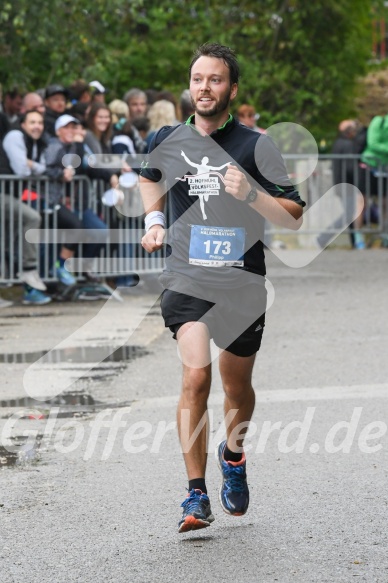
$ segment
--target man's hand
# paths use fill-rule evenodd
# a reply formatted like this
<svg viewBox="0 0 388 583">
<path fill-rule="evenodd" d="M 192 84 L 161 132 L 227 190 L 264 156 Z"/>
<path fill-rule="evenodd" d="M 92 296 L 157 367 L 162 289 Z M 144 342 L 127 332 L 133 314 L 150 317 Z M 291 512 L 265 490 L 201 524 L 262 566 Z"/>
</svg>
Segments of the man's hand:
<svg viewBox="0 0 388 583">
<path fill-rule="evenodd" d="M 165 235 L 165 228 L 161 225 L 153 225 L 150 229 L 142 238 L 141 243 L 143 248 L 149 253 L 156 251 L 162 248 Z"/>
<path fill-rule="evenodd" d="M 240 200 L 245 200 L 247 195 L 251 189 L 250 185 L 246 178 L 245 174 L 242 172 L 235 166 L 231 164 L 228 164 L 226 173 L 224 178 L 225 190 L 227 192 L 237 199 Z"/>
<path fill-rule="evenodd" d="M 110 186 L 113 188 L 117 188 L 119 185 L 119 179 L 117 175 L 115 174 L 113 174 L 110 178 Z"/>
<path fill-rule="evenodd" d="M 75 174 L 75 170 L 74 169 L 70 167 L 66 167 L 63 172 L 63 180 L 66 182 L 70 182 Z"/>
</svg>

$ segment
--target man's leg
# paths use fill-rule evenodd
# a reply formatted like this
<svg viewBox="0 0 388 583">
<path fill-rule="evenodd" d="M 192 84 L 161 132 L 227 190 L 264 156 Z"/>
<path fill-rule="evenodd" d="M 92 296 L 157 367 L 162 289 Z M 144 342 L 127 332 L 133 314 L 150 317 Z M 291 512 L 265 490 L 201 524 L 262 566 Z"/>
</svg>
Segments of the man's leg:
<svg viewBox="0 0 388 583">
<path fill-rule="evenodd" d="M 206 468 L 208 432 L 207 405 L 211 382 L 211 365 L 203 363 L 209 363 L 210 359 L 209 333 L 205 323 L 189 322 L 182 325 L 177 334 L 178 344 L 183 366 L 182 391 L 178 405 L 177 416 L 178 431 L 187 471 L 188 479 L 204 478 Z M 199 433 L 193 441 L 192 437 L 195 432 Z M 199 432 L 199 426 L 206 420 Z"/>
<path fill-rule="evenodd" d="M 256 354 L 248 357 L 237 356 L 227 351 L 223 351 L 220 356 L 219 363 L 220 372 L 225 393 L 224 408 L 225 417 L 233 410 L 237 410 L 227 428 L 227 445 L 229 450 L 233 452 L 240 452 L 243 445 L 243 438 L 248 428 L 242 428 L 240 432 L 234 431 L 237 426 L 244 423 L 248 424 L 252 416 L 255 405 L 255 393 L 251 384 L 252 372 L 255 360 Z M 241 438 L 237 439 L 237 434 L 241 434 Z"/>
<path fill-rule="evenodd" d="M 246 432 L 254 410 L 255 402 L 255 396 L 251 382 L 252 371 L 255 359 L 255 354 L 247 357 L 237 356 L 225 350 L 220 356 L 220 371 L 225 394 L 224 406 L 227 429 L 227 440 L 220 443 L 216 451 L 216 455 L 223 479 L 219 494 L 220 503 L 226 513 L 237 516 L 241 516 L 247 511 L 249 503 L 249 492 L 246 474 L 246 459 L 242 449 L 244 436 Z"/>
<path fill-rule="evenodd" d="M 210 507 L 210 502 L 206 491 L 205 478 L 208 436 L 209 432 L 207 410 L 207 402 L 210 390 L 211 376 L 209 334 L 206 324 L 195 322 L 189 322 L 182 325 L 177 334 L 178 344 L 183 366 L 182 390 L 177 411 L 177 419 L 178 431 L 189 482 L 189 493 L 182 505 L 183 509 L 183 515 L 179 525 L 179 533 L 206 527 L 214 520 Z"/>
</svg>

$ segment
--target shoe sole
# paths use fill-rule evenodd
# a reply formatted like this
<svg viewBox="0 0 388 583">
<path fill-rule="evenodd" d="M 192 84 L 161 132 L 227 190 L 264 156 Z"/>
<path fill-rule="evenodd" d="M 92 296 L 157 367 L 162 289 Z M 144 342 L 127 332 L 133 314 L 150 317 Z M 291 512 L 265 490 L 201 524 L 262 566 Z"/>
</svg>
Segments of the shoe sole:
<svg viewBox="0 0 388 583">
<path fill-rule="evenodd" d="M 223 488 L 222 484 L 221 486 L 218 493 L 218 497 L 221 507 L 224 512 L 230 516 L 235 516 L 237 517 L 245 515 L 248 509 L 244 512 L 240 513 L 233 513 L 226 509 L 222 501 L 222 486 Z M 218 445 L 215 450 L 215 456 L 218 466 L 219 469 L 223 479 L 223 474 L 219 456 L 218 452 L 219 450 L 219 445 Z"/>
<path fill-rule="evenodd" d="M 187 516 L 184 521 L 180 526 L 178 530 L 179 534 L 193 530 L 197 530 L 205 528 L 210 526 L 210 523 L 214 521 L 213 515 L 210 515 L 207 520 L 199 519 L 192 516 Z"/>
</svg>

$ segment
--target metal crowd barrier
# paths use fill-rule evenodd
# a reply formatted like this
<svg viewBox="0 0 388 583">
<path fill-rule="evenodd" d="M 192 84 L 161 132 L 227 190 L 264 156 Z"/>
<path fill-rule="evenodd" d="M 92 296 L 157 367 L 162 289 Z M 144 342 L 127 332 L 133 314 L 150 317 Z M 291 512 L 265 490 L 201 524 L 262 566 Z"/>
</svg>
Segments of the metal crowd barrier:
<svg viewBox="0 0 388 583">
<path fill-rule="evenodd" d="M 298 243 L 303 247 L 308 247 L 317 236 L 323 233 L 334 236 L 340 234 L 347 226 L 346 218 L 349 213 L 348 205 L 349 191 L 346 187 L 338 187 L 334 189 L 333 164 L 338 164 L 339 182 L 351 184 L 359 188 L 361 181 L 365 182 L 362 192 L 364 200 L 363 224 L 360 229 L 363 234 L 372 233 L 378 235 L 388 232 L 385 203 L 388 189 L 388 167 L 378 167 L 376 171 L 377 188 L 373 189 L 372 185 L 376 182 L 370 168 L 362 168 L 359 155 L 340 155 L 328 154 L 319 156 L 315 165 L 316 157 L 307 155 L 283 155 L 289 174 L 302 198 L 306 203 L 306 208 L 309 212 L 305 215 L 303 225 L 297 233 Z M 279 234 L 290 234 L 290 231 L 271 225 L 266 225 L 266 234 L 269 238 Z M 313 206 L 324 194 L 326 198 L 324 208 Z M 354 232 L 354 226 L 350 225 L 346 230 L 350 233 Z"/>
<path fill-rule="evenodd" d="M 161 251 L 150 256 L 140 245 L 141 236 L 144 232 L 144 222 L 143 209 L 138 188 L 123 189 L 124 199 L 120 204 L 110 207 L 102 205 L 101 198 L 107 188 L 103 181 L 92 181 L 87 177 L 75 177 L 67 188 L 63 187 L 62 203 L 78 215 L 81 220 L 86 209 L 90 209 L 106 223 L 107 230 L 86 229 L 80 235 L 75 259 L 73 264 L 77 271 L 82 271 L 82 258 L 84 254 L 85 244 L 89 239 L 89 232 L 92 236 L 92 240 L 101 243 L 101 252 L 93 263 L 93 271 L 96 275 L 116 277 L 136 273 L 161 273 L 164 263 L 164 253 Z M 37 250 L 37 264 L 41 277 L 46 281 L 55 281 L 55 266 L 60 244 L 64 242 L 74 242 L 74 237 L 79 232 L 65 231 L 58 229 L 56 208 L 49 204 L 49 181 L 47 177 L 40 177 L 29 180 L 13 175 L 1 175 L 0 180 L 0 285 L 18 282 L 17 274 L 23 268 L 23 242 L 25 230 L 24 222 L 26 205 L 41 219 L 39 244 Z M 35 229 L 40 227 L 35 223 Z M 34 221 L 39 223 L 39 218 Z"/>
<path fill-rule="evenodd" d="M 107 188 L 103 181 L 91 181 L 88 177 L 75 177 L 68 188 L 68 196 L 63 192 L 62 202 L 82 218 L 84 210 L 91 209 L 105 222 L 108 228 L 104 233 L 97 233 L 103 243 L 94 268 L 96 274 L 114 277 L 134 273 L 144 274 L 161 273 L 164 263 L 164 250 L 150 255 L 139 245 L 144 230 L 143 211 L 139 189 L 123 189 L 124 199 L 120 204 L 110 207 L 102 205 L 101 199 Z M 45 281 L 55 280 L 55 263 L 57 259 L 57 247 L 62 241 L 72 237 L 70 232 L 63 233 L 57 229 L 56 212 L 49 206 L 49 182 L 47 177 L 28 179 L 12 175 L 2 175 L 0 179 L 0 284 L 17 283 L 17 272 L 22 269 L 23 229 L 23 208 L 19 201 L 33 209 L 41 216 L 40 228 L 44 234 L 50 232 L 50 236 L 41 237 L 37 256 L 39 273 Z M 346 190 L 338 197 L 338 192 L 327 197 L 325 212 L 314 212 L 314 204 L 333 187 L 332 163 L 339 160 L 341 177 L 345 183 L 351 173 L 355 186 L 359 184 L 361 172 L 359 156 L 336 156 L 331 154 L 319 156 L 318 162 L 310 172 L 311 157 L 307 155 L 299 156 L 284 155 L 290 177 L 296 179 L 298 190 L 308 209 L 302 228 L 296 233 L 301 247 L 308 246 L 312 239 L 324 231 L 335 235 L 341 232 L 344 226 L 341 222 L 346 206 Z M 370 171 L 366 170 L 366 186 L 363 193 L 365 202 L 364 222 L 362 232 L 379 234 L 388 232 L 384 206 L 387 199 L 388 168 L 377 168 L 377 190 L 372 192 Z M 266 233 L 268 237 L 291 232 L 271 225 L 267 226 Z M 84 239 L 78 245 L 76 256 L 83 257 Z M 299 183 L 298 178 L 308 174 L 307 178 Z"/>
</svg>

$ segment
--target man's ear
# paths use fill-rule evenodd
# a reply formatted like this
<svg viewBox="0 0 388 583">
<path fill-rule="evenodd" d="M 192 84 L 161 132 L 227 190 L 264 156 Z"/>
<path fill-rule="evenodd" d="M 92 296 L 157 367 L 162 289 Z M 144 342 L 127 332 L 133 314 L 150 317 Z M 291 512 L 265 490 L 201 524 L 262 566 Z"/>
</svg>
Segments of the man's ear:
<svg viewBox="0 0 388 583">
<path fill-rule="evenodd" d="M 232 83 L 231 89 L 230 100 L 232 100 L 236 97 L 238 90 L 238 85 L 239 84 L 235 83 L 233 85 Z"/>
</svg>

